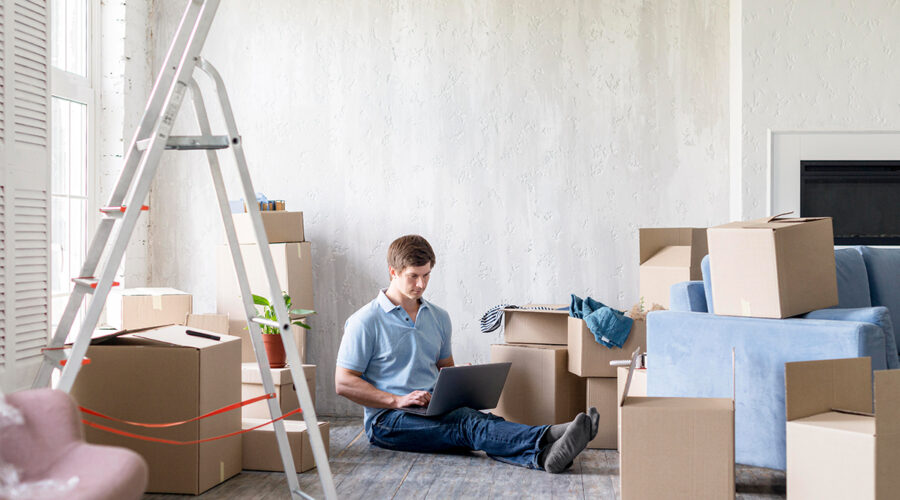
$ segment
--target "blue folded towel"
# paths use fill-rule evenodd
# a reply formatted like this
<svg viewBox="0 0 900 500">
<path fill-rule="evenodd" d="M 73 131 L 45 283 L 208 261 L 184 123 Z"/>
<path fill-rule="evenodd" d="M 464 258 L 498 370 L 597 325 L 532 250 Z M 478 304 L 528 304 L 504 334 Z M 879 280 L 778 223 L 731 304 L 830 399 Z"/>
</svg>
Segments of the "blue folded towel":
<svg viewBox="0 0 900 500">
<path fill-rule="evenodd" d="M 631 318 L 625 316 L 623 312 L 607 306 L 587 296 L 584 300 L 572 293 L 569 311 L 570 316 L 584 320 L 597 342 L 609 348 L 615 347 L 621 348 L 629 336 L 633 322 Z"/>
</svg>

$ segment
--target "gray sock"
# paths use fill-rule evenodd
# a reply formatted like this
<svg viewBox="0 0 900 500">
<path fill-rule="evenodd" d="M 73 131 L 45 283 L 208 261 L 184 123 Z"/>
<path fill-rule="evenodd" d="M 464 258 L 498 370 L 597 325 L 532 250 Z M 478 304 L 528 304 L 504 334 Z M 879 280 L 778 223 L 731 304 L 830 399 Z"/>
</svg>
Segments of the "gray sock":
<svg viewBox="0 0 900 500">
<path fill-rule="evenodd" d="M 600 416 L 598 411 L 596 407 L 590 407 L 588 411 L 588 415 L 590 419 L 591 423 L 591 439 L 593 440 L 596 436 L 598 432 L 599 426 Z"/>
<path fill-rule="evenodd" d="M 545 470 L 550 473 L 560 473 L 570 466 L 574 459 L 586 446 L 590 440 L 591 426 L 590 418 L 585 413 L 580 413 L 568 426 L 562 437 L 544 449 L 541 454 L 539 461 Z"/>
<path fill-rule="evenodd" d="M 552 425 L 548 428 L 543 437 L 543 441 L 542 445 L 547 445 L 551 444 L 555 442 L 563 436 L 566 430 L 571 423 L 572 422 L 565 422 L 567 423 Z"/>
</svg>

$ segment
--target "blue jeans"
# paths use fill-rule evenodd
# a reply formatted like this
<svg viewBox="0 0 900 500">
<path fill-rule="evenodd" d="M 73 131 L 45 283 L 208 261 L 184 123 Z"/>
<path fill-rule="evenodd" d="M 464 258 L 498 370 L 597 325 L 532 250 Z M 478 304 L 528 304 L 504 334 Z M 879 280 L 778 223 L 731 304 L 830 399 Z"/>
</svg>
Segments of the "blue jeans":
<svg viewBox="0 0 900 500">
<path fill-rule="evenodd" d="M 400 451 L 431 452 L 462 450 L 473 450 L 482 451 L 495 460 L 532 469 L 543 469 L 538 463 L 541 439 L 549 426 L 530 426 L 506 421 L 500 417 L 468 408 L 460 408 L 441 416 L 425 417 L 397 410 L 388 410 L 375 416 L 368 434 L 371 443 L 382 448 Z"/>
</svg>

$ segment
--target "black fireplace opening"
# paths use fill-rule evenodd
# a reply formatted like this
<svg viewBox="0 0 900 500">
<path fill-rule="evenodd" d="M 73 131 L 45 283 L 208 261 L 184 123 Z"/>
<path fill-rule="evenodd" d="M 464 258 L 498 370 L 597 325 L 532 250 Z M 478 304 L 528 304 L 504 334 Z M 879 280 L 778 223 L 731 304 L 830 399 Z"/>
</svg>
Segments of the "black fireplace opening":
<svg viewBox="0 0 900 500">
<path fill-rule="evenodd" d="M 827 216 L 833 219 L 835 245 L 900 245 L 900 160 L 894 161 L 801 161 L 800 216 L 805 217 L 816 217 Z"/>
</svg>

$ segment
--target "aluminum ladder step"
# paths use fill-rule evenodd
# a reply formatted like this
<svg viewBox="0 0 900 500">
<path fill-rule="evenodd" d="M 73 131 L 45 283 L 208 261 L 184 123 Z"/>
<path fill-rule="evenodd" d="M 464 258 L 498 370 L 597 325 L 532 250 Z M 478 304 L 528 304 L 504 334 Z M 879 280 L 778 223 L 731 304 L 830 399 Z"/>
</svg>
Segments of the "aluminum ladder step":
<svg viewBox="0 0 900 500">
<path fill-rule="evenodd" d="M 165 149 L 168 150 L 215 150 L 228 148 L 232 142 L 228 135 L 213 135 L 211 136 L 169 136 Z M 150 138 L 137 141 L 136 145 L 139 150 L 146 150 L 149 146 L 151 139 Z M 235 139 L 235 143 L 239 140 Z"/>
</svg>

